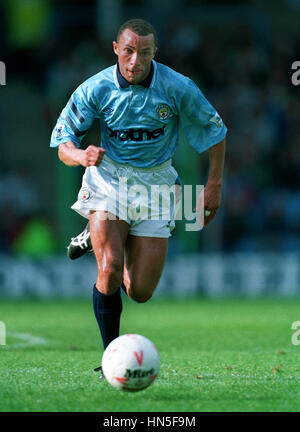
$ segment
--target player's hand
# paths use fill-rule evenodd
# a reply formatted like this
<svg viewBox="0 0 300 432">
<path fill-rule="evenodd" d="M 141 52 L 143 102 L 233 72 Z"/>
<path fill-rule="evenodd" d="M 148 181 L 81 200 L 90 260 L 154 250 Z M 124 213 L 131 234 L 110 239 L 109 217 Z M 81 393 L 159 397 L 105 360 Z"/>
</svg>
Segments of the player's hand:
<svg viewBox="0 0 300 432">
<path fill-rule="evenodd" d="M 204 226 L 206 226 L 212 221 L 215 216 L 217 211 L 220 206 L 221 200 L 221 190 L 222 186 L 209 183 L 204 189 L 197 198 L 197 202 L 195 210 L 200 212 L 204 211 Z"/>
<path fill-rule="evenodd" d="M 92 166 L 100 166 L 101 163 L 105 153 L 105 149 L 93 145 L 89 145 L 83 152 L 81 156 L 81 162 L 80 160 L 81 165 L 85 167 Z"/>
<path fill-rule="evenodd" d="M 215 184 L 209 183 L 205 186 L 204 191 L 204 226 L 207 226 L 214 218 L 220 206 L 221 202 L 221 195 L 222 185 L 218 184 Z"/>
</svg>

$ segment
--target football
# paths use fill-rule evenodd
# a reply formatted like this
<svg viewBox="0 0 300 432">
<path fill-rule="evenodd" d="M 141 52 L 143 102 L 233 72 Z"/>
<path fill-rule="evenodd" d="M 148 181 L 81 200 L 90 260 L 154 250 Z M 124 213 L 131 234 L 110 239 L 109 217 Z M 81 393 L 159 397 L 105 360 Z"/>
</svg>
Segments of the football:
<svg viewBox="0 0 300 432">
<path fill-rule="evenodd" d="M 125 334 L 115 339 L 109 344 L 104 352 L 102 359 L 102 371 L 107 381 L 114 387 L 121 390 L 136 391 L 143 390 L 152 384 L 158 374 L 160 366 L 160 358 L 157 350 L 153 343 L 147 338 L 138 334 Z"/>
</svg>

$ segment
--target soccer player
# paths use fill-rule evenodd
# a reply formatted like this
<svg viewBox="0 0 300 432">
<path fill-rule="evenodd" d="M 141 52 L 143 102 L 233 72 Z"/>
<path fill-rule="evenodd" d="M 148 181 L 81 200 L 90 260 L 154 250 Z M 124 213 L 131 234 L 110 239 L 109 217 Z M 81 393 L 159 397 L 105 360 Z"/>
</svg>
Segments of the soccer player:
<svg viewBox="0 0 300 432">
<path fill-rule="evenodd" d="M 226 127 L 215 110 L 192 80 L 154 60 L 157 47 L 157 35 L 152 25 L 142 19 L 134 19 L 122 24 L 113 47 L 118 63 L 101 71 L 81 84 L 74 92 L 62 112 L 52 133 L 50 147 L 58 147 L 58 158 L 68 166 L 86 166 L 78 199 L 71 208 L 89 220 L 89 227 L 82 233 L 86 246 L 85 251 L 92 247 L 97 261 L 98 275 L 93 290 L 93 307 L 101 334 L 104 348 L 115 338 L 119 336 L 120 315 L 122 311 L 120 287 L 136 302 L 145 302 L 150 299 L 158 283 L 164 266 L 171 229 L 174 225 L 174 211 L 170 211 L 170 218 L 165 217 L 165 209 L 161 205 L 159 218 L 153 220 L 148 217 L 137 217 L 137 207 L 147 212 L 151 205 L 146 196 L 152 185 L 166 184 L 171 188 L 179 177 L 171 162 L 179 142 L 179 126 L 190 144 L 200 153 L 207 150 L 209 154 L 209 175 L 204 191 L 204 209 L 208 212 L 204 219 L 205 226 L 213 219 L 220 205 L 225 148 Z M 101 132 L 101 146 L 91 145 L 84 150 L 79 145 L 95 118 L 99 119 Z M 126 181 L 126 187 L 147 190 L 137 199 L 137 195 L 120 193 L 120 181 Z M 89 234 L 91 241 L 88 245 Z"/>
</svg>

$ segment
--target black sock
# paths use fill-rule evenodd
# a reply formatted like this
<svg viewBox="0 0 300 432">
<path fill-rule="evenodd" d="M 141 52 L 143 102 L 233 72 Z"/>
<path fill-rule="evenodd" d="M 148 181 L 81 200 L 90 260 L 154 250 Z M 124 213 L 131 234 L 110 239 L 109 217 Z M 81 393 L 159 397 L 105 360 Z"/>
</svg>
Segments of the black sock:
<svg viewBox="0 0 300 432">
<path fill-rule="evenodd" d="M 119 336 L 120 321 L 120 317 L 122 310 L 122 302 L 120 294 L 120 289 L 115 293 L 111 295 L 103 294 L 97 290 L 96 286 L 94 284 L 93 293 L 93 306 L 96 319 L 98 323 L 102 338 L 104 349 L 108 346 L 110 342 Z"/>
</svg>

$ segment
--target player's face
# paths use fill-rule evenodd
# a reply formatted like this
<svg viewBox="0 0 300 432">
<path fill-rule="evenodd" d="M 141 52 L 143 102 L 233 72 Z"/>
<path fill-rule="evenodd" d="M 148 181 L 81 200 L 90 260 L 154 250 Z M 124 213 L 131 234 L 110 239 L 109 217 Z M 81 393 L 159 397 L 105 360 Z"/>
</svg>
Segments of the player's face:
<svg viewBox="0 0 300 432">
<path fill-rule="evenodd" d="M 150 71 L 151 63 L 156 51 L 154 40 L 154 35 L 150 34 L 145 36 L 140 36 L 129 29 L 125 29 L 121 35 L 118 42 L 113 42 L 114 53 L 118 56 L 118 61 L 121 74 L 126 80 L 133 84 L 137 84 L 141 82 L 146 78 Z"/>
</svg>

